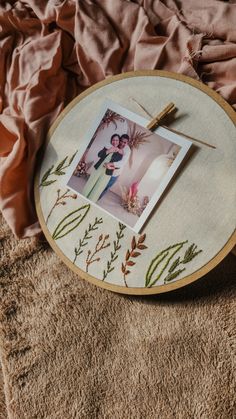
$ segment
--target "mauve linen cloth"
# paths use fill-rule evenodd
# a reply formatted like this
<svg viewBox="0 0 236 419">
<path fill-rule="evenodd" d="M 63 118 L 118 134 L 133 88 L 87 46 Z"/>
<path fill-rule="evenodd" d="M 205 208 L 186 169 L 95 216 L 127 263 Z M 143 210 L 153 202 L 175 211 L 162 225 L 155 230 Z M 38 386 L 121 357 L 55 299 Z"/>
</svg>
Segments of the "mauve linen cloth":
<svg viewBox="0 0 236 419">
<path fill-rule="evenodd" d="M 122 0 L 31 0 L 11 1 L 0 1 L 0 109 L 0 208 L 15 235 L 20 238 L 34 235 L 40 232 L 33 200 L 33 178 L 38 152 L 44 141 L 48 128 L 66 105 L 79 93 L 93 84 L 111 75 L 132 70 L 149 69 L 161 69 L 178 72 L 203 81 L 222 95 L 232 105 L 236 107 L 236 2 L 206 0 L 138 0 L 134 1 Z"/>
</svg>

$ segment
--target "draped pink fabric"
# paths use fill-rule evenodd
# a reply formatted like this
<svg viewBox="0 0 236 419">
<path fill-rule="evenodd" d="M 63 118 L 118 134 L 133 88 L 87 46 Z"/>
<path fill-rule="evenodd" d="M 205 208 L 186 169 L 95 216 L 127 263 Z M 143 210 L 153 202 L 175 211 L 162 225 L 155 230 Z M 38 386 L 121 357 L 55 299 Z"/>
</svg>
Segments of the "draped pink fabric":
<svg viewBox="0 0 236 419">
<path fill-rule="evenodd" d="M 0 207 L 11 228 L 17 237 L 25 237 L 37 234 L 40 230 L 35 212 L 33 198 L 33 178 L 38 152 L 44 141 L 47 130 L 68 102 L 86 88 L 110 75 L 132 70 L 147 69 L 161 69 L 178 72 L 203 81 L 218 92 L 231 104 L 236 107 L 236 3 L 211 0 L 133 0 L 27 0 L 15 1 L 1 1 L 0 10 L 0 154 Z"/>
</svg>

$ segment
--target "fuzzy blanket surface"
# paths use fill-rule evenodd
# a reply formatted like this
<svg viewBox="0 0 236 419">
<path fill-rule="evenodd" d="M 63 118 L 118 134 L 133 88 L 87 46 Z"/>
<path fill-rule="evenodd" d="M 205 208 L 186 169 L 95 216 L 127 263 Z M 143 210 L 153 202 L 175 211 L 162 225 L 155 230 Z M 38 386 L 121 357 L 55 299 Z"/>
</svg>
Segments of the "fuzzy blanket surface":
<svg viewBox="0 0 236 419">
<path fill-rule="evenodd" d="M 47 130 L 66 104 L 82 91 L 97 82 L 111 75 L 133 70 L 160 69 L 177 72 L 201 80 L 220 94 L 231 104 L 236 106 L 236 3 L 211 0 L 129 0 L 41 0 L 1 1 L 0 8 L 0 49 L 1 53 L 0 76 L 0 208 L 11 228 L 18 237 L 29 237 L 40 231 L 35 212 L 32 190 L 33 176 L 38 152 L 44 141 Z"/>
<path fill-rule="evenodd" d="M 154 297 L 131 297 L 115 294 L 98 288 L 82 280 L 62 263 L 46 243 L 32 238 L 21 241 L 15 239 L 6 223 L 2 221 L 0 231 L 1 248 L 0 305 L 0 353 L 4 377 L 7 414 L 10 419 L 104 419 L 157 419 L 233 419 L 235 414 L 236 356 L 235 338 L 236 330 L 235 324 L 236 296 L 235 288 L 236 268 L 235 257 L 232 253 L 214 270 L 205 277 L 190 286 L 168 294 Z"/>
</svg>

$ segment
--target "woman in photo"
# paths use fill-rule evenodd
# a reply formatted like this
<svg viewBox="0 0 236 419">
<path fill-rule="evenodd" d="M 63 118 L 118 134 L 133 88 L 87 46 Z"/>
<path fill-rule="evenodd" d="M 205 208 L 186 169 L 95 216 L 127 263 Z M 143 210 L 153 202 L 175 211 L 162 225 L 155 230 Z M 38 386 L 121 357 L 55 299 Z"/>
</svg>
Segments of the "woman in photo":
<svg viewBox="0 0 236 419">
<path fill-rule="evenodd" d="M 83 189 L 82 194 L 93 202 L 97 202 L 100 196 L 106 187 L 112 175 L 115 168 L 115 162 L 122 160 L 124 152 L 123 149 L 119 149 L 120 138 L 118 134 L 113 134 L 111 138 L 111 147 L 109 148 L 104 147 L 98 154 L 99 159 L 94 166 L 93 170 L 90 176 Z"/>
</svg>

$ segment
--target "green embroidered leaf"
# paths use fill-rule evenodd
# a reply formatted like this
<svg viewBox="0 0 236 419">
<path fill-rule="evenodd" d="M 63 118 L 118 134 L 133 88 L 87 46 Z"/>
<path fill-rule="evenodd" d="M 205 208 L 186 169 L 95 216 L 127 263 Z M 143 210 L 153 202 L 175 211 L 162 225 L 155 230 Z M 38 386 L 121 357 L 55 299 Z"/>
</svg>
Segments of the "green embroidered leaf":
<svg viewBox="0 0 236 419">
<path fill-rule="evenodd" d="M 72 156 L 69 161 L 68 166 L 70 166 L 70 165 L 74 159 L 74 158 L 77 153 L 77 150 Z"/>
<path fill-rule="evenodd" d="M 101 217 L 98 221 L 97 217 L 96 217 L 93 224 L 89 223 L 88 228 L 85 230 L 83 238 L 79 240 L 79 247 L 77 248 L 77 252 L 82 248 L 88 245 L 88 240 L 92 238 L 92 235 L 89 235 L 89 232 L 93 231 L 98 229 L 97 225 L 98 223 L 98 225 L 103 223 L 103 219 Z M 83 249 L 78 253 L 80 254 L 85 250 Z"/>
<path fill-rule="evenodd" d="M 182 273 L 186 268 L 181 268 L 183 269 L 180 269 L 174 272 L 168 274 L 164 279 L 164 283 L 168 282 L 174 279 Z"/>
<path fill-rule="evenodd" d="M 168 247 L 157 254 L 157 255 L 151 262 L 147 271 L 146 276 L 145 286 L 147 287 L 151 287 L 152 286 L 160 279 L 167 268 L 170 262 L 178 251 L 180 251 L 180 250 L 187 241 L 177 243 Z"/>
<path fill-rule="evenodd" d="M 41 181 L 41 185 L 44 181 L 46 181 L 52 170 L 54 166 L 51 166 L 44 174 Z"/>
<path fill-rule="evenodd" d="M 42 182 L 40 186 L 48 186 L 57 181 L 55 180 L 49 180 L 51 181 L 46 181 Z"/>
<path fill-rule="evenodd" d="M 80 225 L 80 224 L 86 216 L 90 208 L 90 204 L 87 204 L 73 211 L 65 216 L 59 223 L 55 229 L 52 235 L 53 240 L 58 240 L 58 239 L 63 237 L 68 234 Z"/>
<path fill-rule="evenodd" d="M 182 259 L 181 263 L 185 264 L 189 262 L 194 258 L 200 253 L 203 251 L 201 250 L 196 251 L 197 247 L 198 246 L 193 243 L 193 244 L 189 246 L 189 247 L 186 251 L 183 260 Z"/>
<path fill-rule="evenodd" d="M 170 273 L 174 271 L 179 264 L 180 262 L 180 257 L 178 257 L 172 264 L 169 269 L 168 272 L 170 272 Z"/>
<path fill-rule="evenodd" d="M 67 155 L 57 166 L 55 169 L 55 173 L 54 171 L 55 175 L 57 171 L 58 173 L 62 167 L 63 168 L 64 165 L 68 157 Z"/>
<path fill-rule="evenodd" d="M 116 240 L 113 241 L 113 249 L 114 249 L 110 254 L 110 259 L 111 260 L 107 261 L 107 270 L 105 271 L 105 275 L 103 276 L 103 280 L 107 277 L 109 273 L 113 271 L 115 269 L 114 265 L 113 267 L 111 266 L 115 261 L 118 257 L 118 251 L 120 250 L 121 246 L 119 243 L 120 243 L 120 239 L 124 236 L 121 232 L 125 229 L 125 226 L 121 223 L 119 221 L 119 229 L 120 230 L 116 231 Z M 123 263 L 122 265 L 123 265 L 122 269 L 124 269 L 122 271 L 124 274 L 126 269 Z"/>
<path fill-rule="evenodd" d="M 60 176 L 64 175 L 66 173 L 60 170 L 55 170 L 54 173 L 55 175 Z"/>
</svg>

